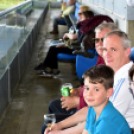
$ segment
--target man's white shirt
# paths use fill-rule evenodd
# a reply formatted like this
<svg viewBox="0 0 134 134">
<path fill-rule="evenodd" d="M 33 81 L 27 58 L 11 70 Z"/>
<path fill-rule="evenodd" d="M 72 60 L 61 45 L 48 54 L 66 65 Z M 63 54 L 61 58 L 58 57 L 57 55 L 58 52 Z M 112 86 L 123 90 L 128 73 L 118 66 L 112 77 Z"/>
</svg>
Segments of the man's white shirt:
<svg viewBox="0 0 134 134">
<path fill-rule="evenodd" d="M 112 96 L 110 97 L 110 101 L 113 103 L 114 107 L 120 111 L 120 112 L 126 119 L 130 127 L 130 128 L 134 128 L 134 100 L 132 95 L 129 89 L 129 84 L 130 78 L 129 80 L 128 72 L 131 67 L 133 64 L 133 62 L 129 62 L 129 63 L 120 68 L 115 74 L 114 77 L 114 84 L 113 89 L 114 87 L 114 92 Z"/>
</svg>

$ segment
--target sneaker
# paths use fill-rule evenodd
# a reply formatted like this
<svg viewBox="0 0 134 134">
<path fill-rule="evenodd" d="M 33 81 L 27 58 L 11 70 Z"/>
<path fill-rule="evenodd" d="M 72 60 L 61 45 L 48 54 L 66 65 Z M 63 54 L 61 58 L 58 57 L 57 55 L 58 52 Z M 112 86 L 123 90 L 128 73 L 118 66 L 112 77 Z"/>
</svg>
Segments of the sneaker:
<svg viewBox="0 0 134 134">
<path fill-rule="evenodd" d="M 39 65 L 34 68 L 34 70 L 44 70 L 45 68 L 43 64 L 44 63 L 40 63 Z"/>
<path fill-rule="evenodd" d="M 52 72 L 53 75 L 57 75 L 61 72 L 57 69 L 53 69 Z"/>
<path fill-rule="evenodd" d="M 46 73 L 45 71 L 41 71 L 43 72 L 39 72 L 37 75 L 39 76 L 46 77 L 52 77 L 52 73 Z"/>
<path fill-rule="evenodd" d="M 55 31 L 51 31 L 50 34 L 57 34 L 59 33 Z"/>
</svg>

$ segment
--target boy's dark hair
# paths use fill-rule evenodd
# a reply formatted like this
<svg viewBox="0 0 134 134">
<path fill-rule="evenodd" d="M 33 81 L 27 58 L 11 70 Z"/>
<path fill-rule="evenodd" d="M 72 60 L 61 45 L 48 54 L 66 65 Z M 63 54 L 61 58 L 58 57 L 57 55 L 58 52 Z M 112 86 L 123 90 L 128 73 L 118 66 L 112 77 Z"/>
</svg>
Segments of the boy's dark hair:
<svg viewBox="0 0 134 134">
<path fill-rule="evenodd" d="M 83 15 L 87 18 L 94 17 L 94 13 L 91 11 L 86 11 L 82 13 L 84 14 Z"/>
<path fill-rule="evenodd" d="M 92 67 L 86 71 L 83 75 L 83 77 L 84 79 L 88 77 L 89 77 L 89 82 L 95 84 L 100 83 L 104 85 L 102 86 L 104 86 L 106 90 L 110 88 L 113 88 L 114 78 L 114 73 L 113 69 L 105 65 L 98 65 L 93 67 Z"/>
<path fill-rule="evenodd" d="M 131 80 L 132 81 L 133 81 L 134 69 L 134 64 L 133 64 L 129 71 L 129 76 Z"/>
</svg>

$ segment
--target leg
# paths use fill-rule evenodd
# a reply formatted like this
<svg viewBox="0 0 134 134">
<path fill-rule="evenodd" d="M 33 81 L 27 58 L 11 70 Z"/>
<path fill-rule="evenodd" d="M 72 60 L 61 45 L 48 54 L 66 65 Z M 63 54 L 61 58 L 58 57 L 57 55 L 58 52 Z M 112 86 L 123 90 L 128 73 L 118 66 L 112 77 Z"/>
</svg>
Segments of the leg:
<svg viewBox="0 0 134 134">
<path fill-rule="evenodd" d="M 53 19 L 53 31 L 58 32 L 58 22 L 60 21 L 64 21 L 64 18 L 62 17 L 57 17 Z"/>
<path fill-rule="evenodd" d="M 53 100 L 49 103 L 48 110 L 50 114 L 54 113 L 57 114 L 61 114 L 68 115 L 73 114 L 78 110 L 76 108 L 72 109 L 68 111 L 67 112 L 65 108 L 63 109 L 62 110 L 61 103 L 60 99 L 56 99 L 54 100 Z"/>
<path fill-rule="evenodd" d="M 58 69 L 57 54 L 62 53 L 72 54 L 72 52 L 73 50 L 66 47 L 62 47 L 56 48 L 56 46 L 51 46 L 48 52 L 43 64 L 45 65 L 43 66 L 50 67 L 52 69 Z"/>
<path fill-rule="evenodd" d="M 72 24 L 68 15 L 64 16 L 64 19 L 68 27 L 68 31 L 69 29 L 72 25 Z"/>
</svg>

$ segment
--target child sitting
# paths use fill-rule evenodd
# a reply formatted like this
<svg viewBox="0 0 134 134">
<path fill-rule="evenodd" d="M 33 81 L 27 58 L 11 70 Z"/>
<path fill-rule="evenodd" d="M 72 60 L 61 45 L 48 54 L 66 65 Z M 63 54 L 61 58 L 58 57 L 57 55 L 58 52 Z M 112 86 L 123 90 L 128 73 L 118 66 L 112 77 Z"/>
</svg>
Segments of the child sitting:
<svg viewBox="0 0 134 134">
<path fill-rule="evenodd" d="M 132 133 L 125 119 L 119 112 L 119 111 L 114 108 L 113 104 L 109 101 L 109 97 L 112 96 L 113 92 L 113 91 L 114 71 L 109 67 L 104 65 L 97 65 L 99 66 L 95 66 L 86 71 L 83 76 L 84 80 L 84 93 L 83 95 L 85 100 L 89 107 L 88 112 L 85 128 L 82 134 L 130 134 Z"/>
</svg>

